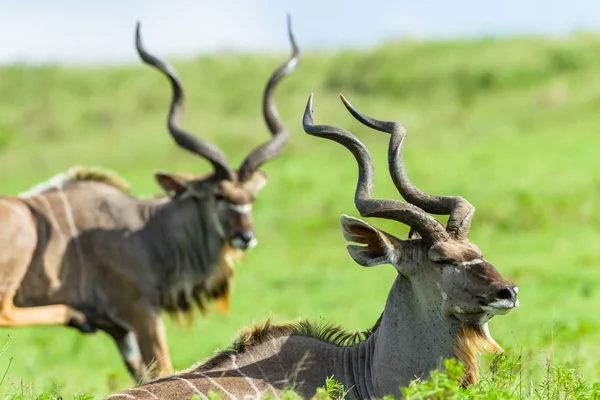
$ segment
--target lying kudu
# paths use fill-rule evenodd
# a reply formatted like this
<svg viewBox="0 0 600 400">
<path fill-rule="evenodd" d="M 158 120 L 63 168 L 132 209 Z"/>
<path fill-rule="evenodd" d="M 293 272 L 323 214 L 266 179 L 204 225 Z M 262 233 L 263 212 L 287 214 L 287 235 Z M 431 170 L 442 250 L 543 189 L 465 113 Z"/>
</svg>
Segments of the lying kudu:
<svg viewBox="0 0 600 400">
<path fill-rule="evenodd" d="M 208 391 L 221 392 L 225 398 L 241 398 L 247 395 L 281 395 L 283 388 L 291 387 L 307 399 L 333 375 L 348 391 L 347 399 L 381 398 L 386 395 L 400 396 L 400 388 L 415 379 L 425 378 L 447 358 L 456 358 L 465 364 L 464 385 L 473 384 L 477 378 L 477 352 L 484 350 L 502 351 L 489 333 L 488 322 L 493 316 L 507 313 L 518 305 L 516 286 L 502 277 L 468 238 L 474 207 L 461 197 L 435 196 L 421 191 L 412 184 L 405 171 L 402 156 L 405 130 L 399 123 L 378 121 L 359 112 L 342 96 L 343 102 L 353 116 L 367 126 L 391 134 L 388 157 L 391 176 L 398 190 L 407 203 L 396 200 L 373 199 L 374 168 L 370 154 L 365 145 L 349 132 L 337 127 L 313 124 L 311 95 L 303 119 L 303 127 L 308 134 L 336 141 L 348 149 L 358 161 L 359 175 L 355 198 L 356 206 L 362 216 L 391 219 L 409 225 L 415 231 L 408 240 L 402 240 L 359 219 L 345 215 L 341 217 L 342 232 L 348 241 L 358 243 L 347 246 L 351 256 L 360 266 L 393 265 L 399 273 L 390 291 L 382 315 L 369 331 L 352 333 L 335 326 L 318 327 L 304 320 L 286 325 L 275 325 L 270 322 L 242 333 L 230 350 L 222 352 L 186 371 L 156 380 L 108 397 L 116 399 L 188 398 L 194 394 L 206 400 Z M 450 215 L 446 228 L 428 213 Z"/>
<path fill-rule="evenodd" d="M 267 175 L 258 169 L 264 163 L 280 154 L 287 139 L 287 131 L 279 117 L 274 102 L 274 91 L 279 81 L 296 69 L 301 55 L 288 25 L 293 56 L 272 74 L 264 90 L 263 111 L 272 139 L 251 151 L 237 171 L 231 167 L 225 155 L 214 145 L 179 128 L 184 106 L 184 94 L 180 80 L 171 66 L 146 52 L 142 46 L 138 23 L 136 34 L 136 48 L 142 60 L 165 74 L 171 83 L 173 96 L 167 121 L 169 131 L 178 145 L 208 160 L 215 169 L 211 174 L 194 177 L 156 172 L 155 178 L 167 194 L 153 199 L 140 199 L 128 195 L 119 181 L 104 174 L 77 168 L 62 174 L 18 197 L 0 196 L 0 244 L 0 327 L 62 324 L 74 326 L 84 332 L 102 329 L 113 337 L 125 363 L 134 378 L 138 381 L 154 361 L 157 368 L 148 375 L 164 375 L 172 371 L 163 322 L 160 315 L 161 309 L 171 312 L 191 312 L 195 302 L 202 311 L 206 302 L 216 299 L 226 309 L 233 274 L 232 257 L 257 244 L 250 214 L 256 194 L 267 182 Z"/>
</svg>

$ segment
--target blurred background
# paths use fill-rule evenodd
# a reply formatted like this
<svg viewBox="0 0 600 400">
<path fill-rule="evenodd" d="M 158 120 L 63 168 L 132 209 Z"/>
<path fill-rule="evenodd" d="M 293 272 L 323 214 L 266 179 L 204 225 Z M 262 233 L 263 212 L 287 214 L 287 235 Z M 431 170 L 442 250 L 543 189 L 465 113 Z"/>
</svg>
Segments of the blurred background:
<svg viewBox="0 0 600 400">
<path fill-rule="evenodd" d="M 470 0 L 459 0 L 450 5 L 441 0 L 389 2 L 382 0 L 372 0 L 367 4 L 354 0 L 343 2 L 308 0 L 303 1 L 247 0 L 200 1 L 180 0 L 169 1 L 139 0 L 120 1 L 108 0 L 94 5 L 70 0 L 59 0 L 49 3 L 38 0 L 3 3 L 1 34 L 5 39 L 0 50 L 0 61 L 4 63 L 18 62 L 99 63 L 116 63 L 137 61 L 137 55 L 131 51 L 131 41 L 126 40 L 131 34 L 135 21 L 140 20 L 145 28 L 144 35 L 154 50 L 166 56 L 192 57 L 201 54 L 226 51 L 241 52 L 259 52 L 286 51 L 287 43 L 281 35 L 281 25 L 285 26 L 283 17 L 288 10 L 293 17 L 295 30 L 302 39 L 303 49 L 336 50 L 340 48 L 367 48 L 402 38 L 452 38 L 503 37 L 515 35 L 541 35 L 554 37 L 597 28 L 600 5 L 591 0 L 557 1 L 510 0 L 486 4 Z"/>
<path fill-rule="evenodd" d="M 171 91 L 165 78 L 139 61 L 134 46 L 134 25 L 139 19 L 146 49 L 174 64 L 188 93 L 184 127 L 220 146 L 236 166 L 255 145 L 269 138 L 261 113 L 261 92 L 272 70 L 289 56 L 285 19 L 288 10 L 302 57 L 298 70 L 281 82 L 275 97 L 291 136 L 284 155 L 264 166 L 271 179 L 256 201 L 254 215 L 259 244 L 238 266 L 230 316 L 214 311 L 185 328 L 165 317 L 174 368 L 183 369 L 229 344 L 239 329 L 273 314 L 279 323 L 299 317 L 331 320 L 352 329 L 368 329 L 379 316 L 395 274 L 393 267 L 361 268 L 348 257 L 338 223 L 342 213 L 358 216 L 352 201 L 358 172 L 353 157 L 338 144 L 305 135 L 300 123 L 308 95 L 314 91 L 315 122 L 347 127 L 370 147 L 377 167 L 376 196 L 398 198 L 386 168 L 387 136 L 360 125 L 347 113 L 337 96 L 341 91 L 356 107 L 375 118 L 399 120 L 409 132 L 405 145 L 406 166 L 413 182 L 428 193 L 465 196 L 477 208 L 470 237 L 504 276 L 518 284 L 521 306 L 506 316 L 497 317 L 489 324 L 493 335 L 509 356 L 523 361 L 522 380 L 538 384 L 550 364 L 576 369 L 587 382 L 600 382 L 600 156 L 600 5 L 591 1 L 416 2 L 300 1 L 105 1 L 98 4 L 61 0 L 2 2 L 0 20 L 0 192 L 12 196 L 76 164 L 109 167 L 132 183 L 134 195 L 160 194 L 151 172 L 204 173 L 210 164 L 175 146 L 164 127 Z M 82 335 L 63 327 L 0 328 L 2 393 L 59 393 L 68 399 L 80 392 L 98 397 L 133 385 L 110 338 L 104 334 Z M 399 224 L 375 219 L 369 222 L 404 239 L 408 230 Z M 483 372 L 490 358 L 482 357 Z"/>
</svg>

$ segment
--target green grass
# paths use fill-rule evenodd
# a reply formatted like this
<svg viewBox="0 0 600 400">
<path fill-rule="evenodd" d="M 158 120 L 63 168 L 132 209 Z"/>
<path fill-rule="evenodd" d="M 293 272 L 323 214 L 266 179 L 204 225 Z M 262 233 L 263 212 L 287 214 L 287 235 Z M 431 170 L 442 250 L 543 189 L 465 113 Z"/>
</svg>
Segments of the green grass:
<svg viewBox="0 0 600 400">
<path fill-rule="evenodd" d="M 505 277 L 519 284 L 521 306 L 509 315 L 497 317 L 490 324 L 492 333 L 510 357 L 523 357 L 522 377 L 538 386 L 547 376 L 547 360 L 564 369 L 575 368 L 588 385 L 600 381 L 600 149 L 600 36 L 580 35 L 559 39 L 521 38 L 387 44 L 372 51 L 305 54 L 298 71 L 283 82 L 277 94 L 279 110 L 290 130 L 290 142 L 283 157 L 264 166 L 271 182 L 259 195 L 254 212 L 260 244 L 238 268 L 230 315 L 199 316 L 189 330 L 167 320 L 169 344 L 175 368 L 182 369 L 227 345 L 239 329 L 274 313 L 278 321 L 323 315 L 352 329 L 367 328 L 379 317 L 395 273 L 392 267 L 361 268 L 347 255 L 338 219 L 342 213 L 358 216 L 352 201 L 357 172 L 353 157 L 338 144 L 306 135 L 299 124 L 308 94 L 315 92 L 315 121 L 350 128 L 369 146 L 377 164 L 376 196 L 398 197 L 386 169 L 387 136 L 359 125 L 346 111 L 336 95 L 341 91 L 361 110 L 377 118 L 400 120 L 407 129 L 405 160 L 411 179 L 421 188 L 437 194 L 463 195 L 477 207 L 471 237 Z M 113 168 L 130 181 L 138 194 L 159 193 L 151 171 L 205 172 L 209 164 L 175 146 L 166 131 L 164 122 L 170 94 L 166 78 L 142 64 L 116 68 L 78 68 L 13 66 L 0 68 L 0 193 L 15 194 L 77 163 Z M 0 337 L 11 335 L 9 346 L 0 358 L 0 372 L 12 361 L 1 388 L 4 393 L 59 393 L 67 399 L 83 393 L 99 397 L 133 385 L 107 335 L 82 335 L 63 327 L 0 328 Z M 219 144 L 237 166 L 251 148 L 268 137 L 260 111 L 262 88 L 271 70 L 287 56 L 222 55 L 175 62 L 189 95 L 185 127 Z M 408 230 L 396 222 L 373 220 L 374 225 L 404 237 Z M 490 358 L 482 358 L 482 372 L 489 371 Z"/>
</svg>

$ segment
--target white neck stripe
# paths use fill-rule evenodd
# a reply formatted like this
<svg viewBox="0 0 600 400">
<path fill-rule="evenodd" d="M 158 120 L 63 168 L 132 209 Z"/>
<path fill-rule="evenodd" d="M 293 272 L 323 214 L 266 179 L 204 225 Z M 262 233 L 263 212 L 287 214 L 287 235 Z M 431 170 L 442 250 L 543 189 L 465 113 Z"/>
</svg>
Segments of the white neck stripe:
<svg viewBox="0 0 600 400">
<path fill-rule="evenodd" d="M 482 264 L 483 262 L 483 260 L 479 259 L 474 259 L 474 260 L 462 262 L 457 265 L 462 266 L 468 266 Z"/>
<path fill-rule="evenodd" d="M 250 213 L 252 210 L 252 204 L 250 204 L 238 205 L 229 203 L 229 208 L 239 213 L 246 214 Z"/>
</svg>

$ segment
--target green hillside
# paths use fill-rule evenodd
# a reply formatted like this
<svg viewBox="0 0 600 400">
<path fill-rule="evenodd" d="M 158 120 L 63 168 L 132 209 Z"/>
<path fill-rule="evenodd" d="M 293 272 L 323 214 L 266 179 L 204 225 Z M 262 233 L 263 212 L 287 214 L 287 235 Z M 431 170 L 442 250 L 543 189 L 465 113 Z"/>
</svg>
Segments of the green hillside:
<svg viewBox="0 0 600 400">
<path fill-rule="evenodd" d="M 393 267 L 359 268 L 347 254 L 338 221 L 342 213 L 359 216 L 352 202 L 358 169 L 352 156 L 338 144 L 305 135 L 300 122 L 309 93 L 314 92 L 315 121 L 349 128 L 370 147 L 377 164 L 376 195 L 399 198 L 386 169 L 387 136 L 357 124 L 337 98 L 340 91 L 359 109 L 377 118 L 399 120 L 408 130 L 404 157 L 412 181 L 427 192 L 465 196 L 477 208 L 470 237 L 505 277 L 519 284 L 520 307 L 508 315 L 497 317 L 490 323 L 491 332 L 510 357 L 524 363 L 519 376 L 526 388 L 537 389 L 543 382 L 549 364 L 576 369 L 590 385 L 600 378 L 600 36 L 582 35 L 556 39 L 525 37 L 504 39 L 391 43 L 365 52 L 305 53 L 297 72 L 284 80 L 277 93 L 279 112 L 290 129 L 290 141 L 282 157 L 264 166 L 270 177 L 269 185 L 260 193 L 254 209 L 259 244 L 238 267 L 230 317 L 211 312 L 187 329 L 167 320 L 168 337 L 175 368 L 182 369 L 226 346 L 240 328 L 274 314 L 279 322 L 302 316 L 317 319 L 323 315 L 352 329 L 371 327 L 379 315 L 395 274 Z M 208 163 L 176 147 L 164 127 L 170 92 L 166 78 L 141 63 L 127 66 L 86 68 L 6 66 L 0 68 L 0 193 L 15 194 L 75 164 L 99 165 L 115 170 L 132 183 L 136 194 L 160 193 L 152 171 L 200 173 L 208 170 Z M 110 338 L 104 334 L 82 335 L 63 327 L 0 328 L 0 344 L 10 336 L 7 348 L 0 356 L 0 377 L 7 368 L 2 394 L 58 391 L 67 399 L 80 392 L 99 397 L 133 385 Z M 268 137 L 260 109 L 263 86 L 272 70 L 288 55 L 220 55 L 173 62 L 187 90 L 186 128 L 218 144 L 237 166 L 250 149 Z M 372 224 L 403 237 L 408 230 L 396 222 L 372 220 Z M 482 357 L 482 374 L 488 370 L 490 357 Z"/>
</svg>

